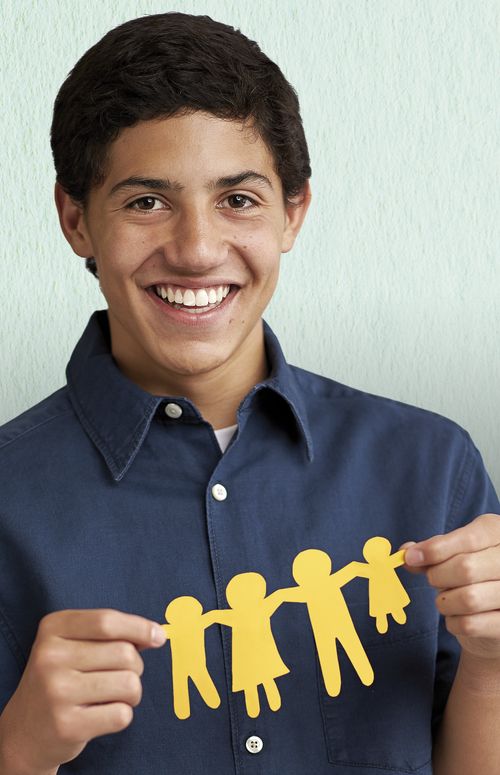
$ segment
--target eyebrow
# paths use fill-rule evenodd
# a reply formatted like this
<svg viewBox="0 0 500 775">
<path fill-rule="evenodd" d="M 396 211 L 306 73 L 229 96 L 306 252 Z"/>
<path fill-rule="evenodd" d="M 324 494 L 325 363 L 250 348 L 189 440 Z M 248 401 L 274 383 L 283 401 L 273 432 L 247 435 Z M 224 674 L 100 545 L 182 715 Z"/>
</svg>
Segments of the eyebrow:
<svg viewBox="0 0 500 775">
<path fill-rule="evenodd" d="M 141 187 L 161 191 L 174 191 L 179 192 L 184 190 L 186 187 L 177 181 L 166 178 L 153 178 L 137 176 L 131 176 L 119 182 L 113 186 L 109 194 L 111 196 L 124 189 Z M 235 175 L 225 176 L 208 182 L 205 186 L 207 190 L 211 191 L 226 187 L 237 186 L 245 182 L 250 182 L 263 187 L 268 187 L 273 190 L 272 183 L 268 177 L 252 170 L 246 170 Z"/>
</svg>

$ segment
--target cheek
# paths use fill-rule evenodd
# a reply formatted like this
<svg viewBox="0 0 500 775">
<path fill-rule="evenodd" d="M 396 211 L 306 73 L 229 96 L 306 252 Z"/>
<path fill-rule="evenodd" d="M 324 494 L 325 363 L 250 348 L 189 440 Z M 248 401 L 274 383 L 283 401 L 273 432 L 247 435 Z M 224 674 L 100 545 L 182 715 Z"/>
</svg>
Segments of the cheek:
<svg viewBox="0 0 500 775">
<path fill-rule="evenodd" d="M 109 233 L 99 244 L 99 252 L 95 257 L 103 277 L 107 275 L 122 276 L 130 276 L 142 266 L 152 252 L 144 235 L 117 233 Z"/>
<path fill-rule="evenodd" d="M 272 230 L 269 230 L 265 233 L 246 235 L 245 239 L 240 243 L 240 249 L 246 263 L 256 278 L 261 282 L 271 282 L 276 280 L 278 275 L 281 255 L 280 248 L 276 233 Z"/>
</svg>

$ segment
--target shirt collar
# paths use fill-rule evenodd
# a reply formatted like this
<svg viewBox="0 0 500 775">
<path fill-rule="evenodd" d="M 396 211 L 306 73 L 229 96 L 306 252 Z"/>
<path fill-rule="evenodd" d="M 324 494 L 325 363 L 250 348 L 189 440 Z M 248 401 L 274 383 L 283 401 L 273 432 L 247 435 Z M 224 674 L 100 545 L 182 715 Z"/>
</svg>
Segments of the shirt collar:
<svg viewBox="0 0 500 775">
<path fill-rule="evenodd" d="M 167 399 L 171 400 L 179 397 L 151 395 L 127 378 L 119 369 L 111 353 L 109 325 L 106 310 L 101 310 L 93 314 L 69 361 L 66 371 L 70 401 L 86 432 L 102 454 L 115 480 L 121 480 L 130 466 L 140 448 L 159 405 Z M 289 406 L 306 447 L 308 459 L 312 460 L 313 453 L 312 444 L 302 392 L 292 368 L 287 364 L 277 339 L 268 325 L 264 322 L 266 350 L 271 369 L 269 378 L 255 386 L 244 399 L 238 412 L 239 418 L 247 413 L 256 394 L 263 389 L 271 390 L 282 398 Z M 201 418 L 196 409 L 186 398 L 182 400 L 191 407 L 191 415 Z"/>
<path fill-rule="evenodd" d="M 265 343 L 267 356 L 270 367 L 270 374 L 268 378 L 255 386 L 245 398 L 240 407 L 239 414 L 247 408 L 255 395 L 261 390 L 266 389 L 270 390 L 281 397 L 289 406 L 302 439 L 305 445 L 309 462 L 313 461 L 313 446 L 306 408 L 304 392 L 298 380 L 294 369 L 287 362 L 277 338 L 268 324 L 263 320 Z"/>
</svg>

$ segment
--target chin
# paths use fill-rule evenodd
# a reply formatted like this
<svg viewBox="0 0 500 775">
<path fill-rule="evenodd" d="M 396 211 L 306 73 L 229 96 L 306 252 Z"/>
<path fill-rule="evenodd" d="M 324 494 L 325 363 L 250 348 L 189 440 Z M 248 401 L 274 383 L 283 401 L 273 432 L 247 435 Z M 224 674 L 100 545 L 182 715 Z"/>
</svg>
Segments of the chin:
<svg viewBox="0 0 500 775">
<path fill-rule="evenodd" d="M 229 356 L 229 354 L 225 355 L 220 354 L 216 355 L 203 354 L 193 354 L 192 356 L 173 361 L 170 359 L 165 359 L 162 364 L 163 368 L 169 372 L 180 376 L 187 377 L 205 374 L 210 372 L 223 365 Z"/>
</svg>

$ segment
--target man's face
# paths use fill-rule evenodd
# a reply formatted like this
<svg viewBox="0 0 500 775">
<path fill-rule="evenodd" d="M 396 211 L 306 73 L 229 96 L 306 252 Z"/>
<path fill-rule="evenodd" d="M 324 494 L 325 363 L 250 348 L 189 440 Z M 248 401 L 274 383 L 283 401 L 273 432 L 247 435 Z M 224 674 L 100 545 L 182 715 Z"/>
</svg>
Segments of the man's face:
<svg viewBox="0 0 500 775">
<path fill-rule="evenodd" d="M 113 354 L 124 371 L 150 392 L 161 392 L 168 378 L 210 372 L 248 358 L 256 358 L 258 348 L 262 348 L 261 316 L 272 295 L 278 278 L 280 254 L 291 249 L 310 201 L 307 194 L 300 208 L 284 207 L 281 182 L 273 169 L 272 157 L 259 135 L 236 122 L 222 120 L 202 111 L 188 115 L 144 122 L 123 130 L 110 148 L 104 183 L 91 191 L 86 210 L 78 218 L 76 228 L 68 235 L 67 220 L 65 232 L 77 254 L 95 258 L 102 291 L 108 303 Z M 230 181 L 252 171 L 240 181 Z"/>
</svg>

